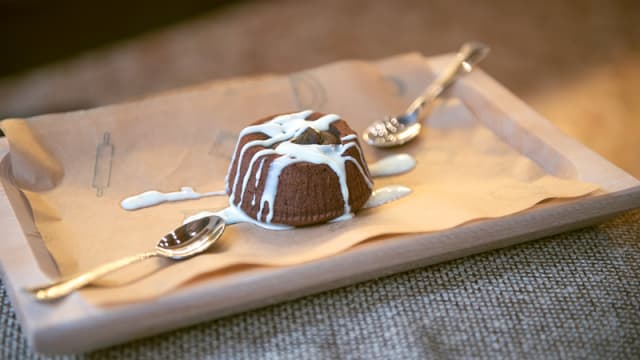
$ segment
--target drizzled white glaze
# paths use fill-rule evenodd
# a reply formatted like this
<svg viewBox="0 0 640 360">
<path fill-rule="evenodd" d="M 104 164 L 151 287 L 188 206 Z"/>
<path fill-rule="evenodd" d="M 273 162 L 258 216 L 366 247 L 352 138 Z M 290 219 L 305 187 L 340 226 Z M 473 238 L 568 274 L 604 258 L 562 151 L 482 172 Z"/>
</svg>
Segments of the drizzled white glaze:
<svg viewBox="0 0 640 360">
<path fill-rule="evenodd" d="M 407 172 L 413 169 L 416 165 L 416 160 L 411 155 L 402 153 L 403 154 L 390 155 L 372 164 L 369 164 L 369 170 L 372 177 L 392 176 Z"/>
<path fill-rule="evenodd" d="M 354 146 L 358 151 L 359 160 L 364 163 L 363 155 L 357 146 L 356 137 L 353 133 L 343 137 L 340 144 L 296 144 L 291 141 L 308 128 L 312 128 L 318 131 L 329 131 L 331 123 L 341 118 L 334 114 L 325 115 L 316 120 L 306 120 L 314 111 L 308 110 L 302 112 L 278 116 L 262 124 L 247 127 L 240 132 L 239 139 L 251 133 L 262 133 L 268 135 L 269 139 L 249 141 L 238 150 L 237 145 L 231 163 L 236 166 L 228 172 L 226 179 L 226 189 L 231 194 L 229 201 L 231 205 L 242 204 L 249 180 L 258 160 L 255 186 L 257 186 L 264 171 L 266 171 L 265 187 L 258 199 L 252 197 L 251 202 L 254 206 L 257 200 L 259 207 L 256 219 L 270 225 L 274 215 L 274 205 L 278 187 L 280 174 L 287 166 L 299 162 L 305 162 L 327 165 L 337 175 L 344 204 L 344 215 L 350 214 L 349 197 L 346 175 L 346 161 L 353 162 L 366 180 L 370 189 L 372 185 L 368 173 L 355 158 L 344 153 Z M 250 160 L 244 176 L 240 172 L 246 151 L 254 146 L 265 147 L 254 154 Z M 263 169 L 263 164 L 267 155 L 279 155 L 269 165 L 267 169 Z M 234 181 L 230 185 L 229 180 L 232 173 Z M 269 148 L 276 144 L 275 148 Z M 238 159 L 234 159 L 237 153 Z"/>
<path fill-rule="evenodd" d="M 251 141 L 244 145 L 239 153 L 235 151 L 231 163 L 233 164 L 237 153 L 239 158 L 234 169 L 230 169 L 225 180 L 225 187 L 230 190 L 229 175 L 234 170 L 234 179 L 233 189 L 237 188 L 240 177 L 239 172 L 243 157 L 249 148 L 255 146 L 268 147 L 254 154 L 242 182 L 238 204 L 242 203 L 254 166 L 256 169 L 253 186 L 257 187 L 265 171 L 267 171 L 264 192 L 258 197 L 254 191 L 251 201 L 253 207 L 259 200 L 258 220 L 253 219 L 235 206 L 236 192 L 232 191 L 229 199 L 230 207 L 216 213 L 229 223 L 248 222 L 270 229 L 288 229 L 292 227 L 271 223 L 280 174 L 287 166 L 297 162 L 307 162 L 326 165 L 334 171 L 338 177 L 344 205 L 344 214 L 331 221 L 342 221 L 353 217 L 349 204 L 349 194 L 346 178 L 346 162 L 351 161 L 361 173 L 371 189 L 373 185 L 370 180 L 370 176 L 374 177 L 395 175 L 409 171 L 415 167 L 416 160 L 408 154 L 391 155 L 369 166 L 370 172 L 359 164 L 364 162 L 364 157 L 356 142 L 357 136 L 353 134 L 341 137 L 341 144 L 297 144 L 290 141 L 310 127 L 318 131 L 328 131 L 331 123 L 339 119 L 337 115 L 326 115 L 316 120 L 310 121 L 305 119 L 314 112 L 308 110 L 302 112 L 278 116 L 263 124 L 246 127 L 240 134 L 240 138 L 249 133 L 265 133 L 270 139 Z M 182 187 L 180 192 L 163 193 L 153 190 L 129 197 L 120 203 L 125 210 L 134 210 L 159 204 L 164 202 L 197 199 L 207 196 L 224 195 L 224 190 L 199 194 L 189 187 Z M 375 207 L 407 195 L 411 190 L 405 187 L 395 185 L 375 190 L 363 208 Z M 344 153 L 353 147 L 357 150 L 360 161 Z M 268 169 L 264 167 L 268 155 L 279 155 L 269 164 Z M 194 216 L 202 217 L 212 213 L 205 212 Z M 274 149 L 267 148 L 279 143 Z M 263 215 L 266 206 L 269 210 Z"/>
<path fill-rule="evenodd" d="M 189 200 L 198 199 L 208 196 L 225 195 L 225 191 L 217 191 L 200 194 L 196 192 L 190 187 L 182 187 L 180 192 L 163 193 L 155 190 L 145 192 L 124 199 L 121 203 L 122 208 L 129 210 L 136 210 L 142 208 L 153 206 L 166 202 Z M 416 160 L 411 156 L 407 154 L 399 154 L 386 157 L 368 166 L 372 177 L 390 176 L 399 174 L 412 170 L 416 165 Z M 369 200 L 364 206 L 366 208 L 371 207 L 384 196 L 393 196 L 388 186 L 375 191 Z M 266 158 L 262 157 L 258 164 L 254 186 L 257 187 L 261 178 L 263 172 L 263 168 Z M 400 194 L 397 198 L 404 196 L 410 192 L 410 189 L 398 185 L 397 189 L 393 190 L 393 194 Z M 310 146 L 321 146 L 319 145 L 306 145 L 302 146 L 302 150 L 297 150 L 291 146 L 301 146 L 293 143 L 288 143 L 287 147 L 292 147 L 288 150 L 297 153 Z M 277 165 L 279 173 L 287 165 L 292 164 L 292 159 L 289 162 L 285 161 Z M 351 218 L 350 213 L 350 209 L 346 208 L 344 214 L 336 220 Z M 348 135 L 340 139 L 344 142 L 355 139 L 356 135 Z M 351 157 L 346 158 L 352 161 L 362 173 L 366 171 Z M 270 184 L 272 193 L 276 193 L 277 183 Z M 254 206 L 256 201 L 256 194 L 254 193 L 251 200 L 251 205 Z M 327 150 L 326 145 L 321 145 L 326 148 L 319 149 L 320 152 Z M 245 188 L 249 177 L 246 177 L 243 188 Z M 357 148 L 362 161 L 362 154 L 357 146 Z M 346 192 L 341 188 L 344 197 Z M 244 194 L 241 194 L 241 201 L 242 201 Z M 268 153 L 278 153 L 276 152 L 265 152 Z M 346 191 L 348 197 L 348 189 Z M 275 200 L 274 197 L 271 202 Z"/>
<path fill-rule="evenodd" d="M 363 209 L 372 208 L 380 206 L 389 202 L 394 201 L 410 194 L 412 190 L 410 188 L 400 185 L 390 185 L 375 190 L 370 197 L 367 202 L 363 205 Z"/>
<path fill-rule="evenodd" d="M 213 215 L 217 215 L 224 219 L 226 224 L 229 225 L 240 223 L 250 223 L 271 230 L 288 230 L 294 228 L 291 226 L 265 223 L 254 219 L 245 214 L 242 210 L 234 206 L 231 206 L 216 212 L 203 211 L 195 214 L 185 219 L 183 223 L 187 223 L 198 219 Z M 407 187 L 399 185 L 389 185 L 373 191 L 372 195 L 362 209 L 372 208 L 380 206 L 392 201 L 399 199 L 411 193 L 411 189 Z M 338 222 L 348 220 L 353 217 L 353 213 L 348 213 L 333 219 L 329 222 Z"/>
<path fill-rule="evenodd" d="M 256 173 L 256 178 L 254 186 L 257 188 L 261 177 L 263 165 L 266 160 L 266 158 L 263 158 L 260 163 Z M 256 195 L 257 195 L 254 191 L 252 198 L 251 205 L 254 206 L 255 206 Z"/>
<path fill-rule="evenodd" d="M 225 220 L 226 225 L 230 225 L 244 222 L 253 224 L 269 230 L 289 230 L 294 228 L 291 226 L 275 224 L 269 224 L 255 220 L 247 215 L 241 210 L 233 206 L 230 206 L 226 208 L 216 212 L 203 211 L 195 214 L 185 219 L 183 223 L 187 223 L 198 219 L 213 215 L 217 215 Z"/>
<path fill-rule="evenodd" d="M 154 190 L 144 192 L 140 194 L 129 197 L 121 201 L 121 207 L 126 210 L 135 210 L 156 205 L 164 202 L 199 199 L 203 197 L 221 195 L 225 195 L 225 191 L 219 191 L 203 193 L 197 193 L 190 187 L 182 187 L 179 192 L 173 192 L 165 193 Z"/>
</svg>

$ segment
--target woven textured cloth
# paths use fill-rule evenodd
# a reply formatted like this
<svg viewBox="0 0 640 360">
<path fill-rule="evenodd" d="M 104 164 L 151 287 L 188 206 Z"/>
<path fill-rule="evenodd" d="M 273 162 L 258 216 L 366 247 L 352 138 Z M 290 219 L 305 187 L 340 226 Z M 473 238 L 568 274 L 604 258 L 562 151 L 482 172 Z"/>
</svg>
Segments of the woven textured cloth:
<svg viewBox="0 0 640 360">
<path fill-rule="evenodd" d="M 640 353 L 640 211 L 635 210 L 601 225 L 375 280 L 234 316 L 87 354 L 80 354 L 61 358 L 168 359 L 216 359 L 239 358 L 283 359 L 393 358 L 410 359 L 441 358 L 576 358 L 636 359 Z M 0 291 L 1 306 L 0 359 L 34 359 L 49 358 L 30 351 L 3 287 Z"/>
</svg>

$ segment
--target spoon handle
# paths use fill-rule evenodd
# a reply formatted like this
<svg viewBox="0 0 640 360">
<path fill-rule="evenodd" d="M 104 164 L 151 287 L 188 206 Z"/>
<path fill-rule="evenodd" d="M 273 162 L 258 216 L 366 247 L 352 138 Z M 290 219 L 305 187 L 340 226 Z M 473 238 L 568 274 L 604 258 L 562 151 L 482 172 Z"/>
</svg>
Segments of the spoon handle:
<svg viewBox="0 0 640 360">
<path fill-rule="evenodd" d="M 423 93 L 423 95 L 414 100 L 408 108 L 405 114 L 412 114 L 421 109 L 427 104 L 431 102 L 443 93 L 455 80 L 460 74 L 470 72 L 475 64 L 482 60 L 489 53 L 489 47 L 479 42 L 466 42 L 460 49 L 455 56 L 455 58 L 436 79 Z"/>
<path fill-rule="evenodd" d="M 128 265 L 136 263 L 155 256 L 161 256 L 156 252 L 148 252 L 122 258 L 102 265 L 85 272 L 57 282 L 52 284 L 34 288 L 26 289 L 29 292 L 37 299 L 41 301 L 54 300 L 65 296 L 78 289 L 83 287 L 100 278 L 112 272 L 122 268 Z"/>
</svg>

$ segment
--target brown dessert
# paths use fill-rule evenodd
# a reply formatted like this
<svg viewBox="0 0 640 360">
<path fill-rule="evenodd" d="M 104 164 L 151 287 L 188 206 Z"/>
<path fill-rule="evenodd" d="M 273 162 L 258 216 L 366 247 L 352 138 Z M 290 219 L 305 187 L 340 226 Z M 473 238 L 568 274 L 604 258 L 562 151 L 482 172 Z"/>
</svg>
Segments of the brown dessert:
<svg viewBox="0 0 640 360">
<path fill-rule="evenodd" d="M 309 111 L 272 116 L 257 121 L 244 129 L 240 134 L 226 180 L 226 191 L 230 198 L 230 203 L 253 219 L 263 223 L 302 226 L 325 222 L 343 216 L 349 216 L 361 208 L 372 193 L 372 180 L 355 132 L 338 116 Z"/>
</svg>

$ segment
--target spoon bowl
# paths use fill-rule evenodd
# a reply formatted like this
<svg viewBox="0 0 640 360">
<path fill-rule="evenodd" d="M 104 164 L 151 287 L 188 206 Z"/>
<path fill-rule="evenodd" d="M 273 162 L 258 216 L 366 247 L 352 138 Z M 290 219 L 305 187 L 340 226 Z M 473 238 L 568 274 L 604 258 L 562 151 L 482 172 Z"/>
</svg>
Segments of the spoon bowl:
<svg viewBox="0 0 640 360">
<path fill-rule="evenodd" d="M 225 221 L 221 217 L 215 216 L 210 216 L 191 221 L 177 228 L 173 231 L 163 236 L 156 246 L 156 251 L 162 256 L 176 260 L 181 260 L 198 254 L 207 250 L 221 236 L 225 229 L 226 225 Z"/>
<path fill-rule="evenodd" d="M 162 237 L 157 244 L 154 251 L 133 255 L 104 264 L 88 271 L 59 281 L 49 285 L 26 289 L 30 293 L 38 300 L 47 301 L 61 298 L 116 270 L 152 257 L 164 257 L 176 260 L 183 260 L 203 252 L 210 248 L 224 232 L 226 224 L 223 218 L 215 215 L 194 220 L 179 227 Z"/>
<path fill-rule="evenodd" d="M 367 128 L 363 134 L 363 139 L 370 145 L 377 147 L 393 147 L 403 145 L 418 136 L 422 128 L 421 121 L 421 111 L 426 108 L 430 111 L 435 102 L 458 77 L 472 71 L 475 65 L 487 56 L 490 50 L 488 46 L 478 42 L 466 42 L 460 49 L 453 60 L 448 66 L 424 92 L 421 96 L 415 99 L 403 114 L 393 117 L 388 117 L 381 121 L 377 121 Z"/>
</svg>

